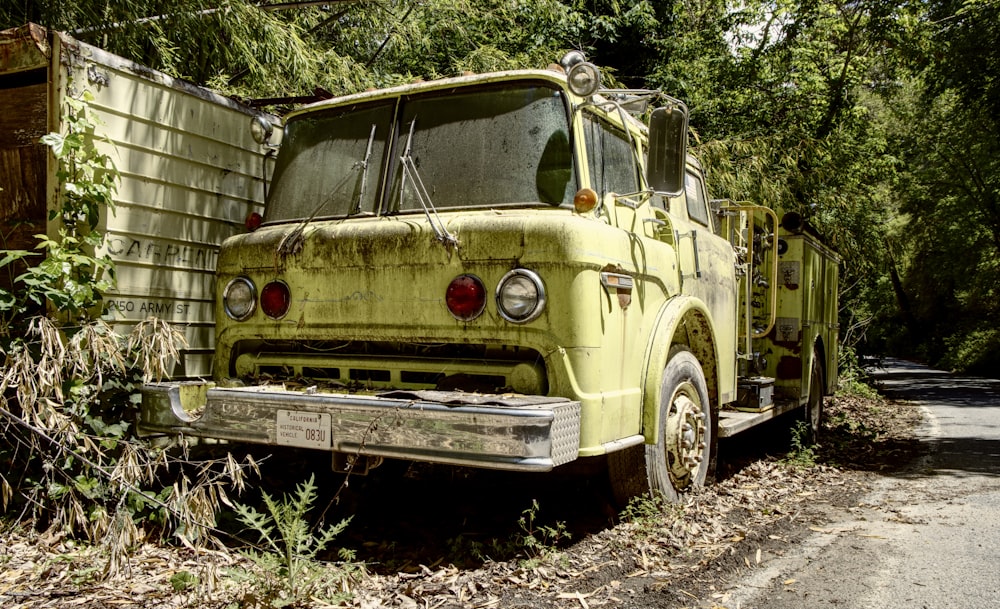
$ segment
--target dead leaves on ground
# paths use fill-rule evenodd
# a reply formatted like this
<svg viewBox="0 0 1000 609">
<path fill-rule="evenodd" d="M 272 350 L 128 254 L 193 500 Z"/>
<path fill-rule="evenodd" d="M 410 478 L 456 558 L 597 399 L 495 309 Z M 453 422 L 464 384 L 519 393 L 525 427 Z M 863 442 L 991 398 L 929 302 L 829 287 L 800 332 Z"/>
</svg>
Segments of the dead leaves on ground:
<svg viewBox="0 0 1000 609">
<path fill-rule="evenodd" d="M 669 590 L 681 603 L 688 596 L 692 606 L 697 596 L 677 584 L 727 561 L 734 568 L 754 569 L 768 562 L 769 554 L 760 545 L 786 543 L 778 524 L 799 523 L 806 530 L 823 528 L 807 520 L 810 504 L 852 494 L 861 487 L 858 478 L 830 466 L 796 467 L 774 460 L 758 460 L 719 483 L 690 494 L 682 504 L 669 506 L 654 516 L 637 517 L 589 536 L 567 549 L 552 552 L 539 562 L 489 562 L 479 568 L 464 570 L 450 565 L 424 566 L 416 573 L 368 574 L 356 581 L 346 606 L 361 609 L 520 609 L 550 607 L 585 609 L 620 606 L 650 591 Z M 8 609 L 47 609 L 51 607 L 136 607 L 160 609 L 245 606 L 248 598 L 236 573 L 250 567 L 238 553 L 141 545 L 130 558 L 126 575 L 107 581 L 101 580 L 99 547 L 82 545 L 63 539 L 51 539 L 18 529 L 4 532 L 0 558 L 0 605 Z M 327 607 L 322 599 L 304 599 L 298 606 Z M 900 435 L 909 429 L 902 426 L 888 433 Z"/>
</svg>

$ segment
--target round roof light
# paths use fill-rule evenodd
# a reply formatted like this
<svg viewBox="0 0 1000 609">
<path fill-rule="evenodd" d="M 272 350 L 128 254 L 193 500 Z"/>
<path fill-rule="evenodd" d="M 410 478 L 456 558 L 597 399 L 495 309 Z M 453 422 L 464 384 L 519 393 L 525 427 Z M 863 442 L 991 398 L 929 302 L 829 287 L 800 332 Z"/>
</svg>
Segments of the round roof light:
<svg viewBox="0 0 1000 609">
<path fill-rule="evenodd" d="M 268 145 L 273 131 L 273 125 L 263 116 L 257 115 L 252 118 L 250 127 L 251 135 L 255 142 L 261 145 Z"/>
<path fill-rule="evenodd" d="M 597 93 L 601 85 L 601 78 L 599 69 L 593 64 L 589 62 L 582 62 L 572 66 L 568 73 L 568 86 L 573 93 L 582 97 L 588 98 Z"/>
<path fill-rule="evenodd" d="M 261 225 L 263 221 L 262 215 L 258 212 L 255 211 L 248 214 L 245 220 L 245 226 L 249 232 L 253 232 L 257 230 Z"/>
<path fill-rule="evenodd" d="M 559 65 L 567 72 L 577 65 L 586 61 L 586 57 L 581 51 L 575 50 L 571 50 L 564 55 L 560 60 Z"/>
</svg>

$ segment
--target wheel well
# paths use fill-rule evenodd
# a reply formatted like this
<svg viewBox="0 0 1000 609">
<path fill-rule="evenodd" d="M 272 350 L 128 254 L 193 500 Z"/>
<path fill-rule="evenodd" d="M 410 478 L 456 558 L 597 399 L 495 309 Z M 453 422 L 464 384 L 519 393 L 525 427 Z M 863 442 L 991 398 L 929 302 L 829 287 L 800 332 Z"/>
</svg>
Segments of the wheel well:
<svg viewBox="0 0 1000 609">
<path fill-rule="evenodd" d="M 718 408 L 719 400 L 718 360 L 714 335 L 707 319 L 699 310 L 689 310 L 681 320 L 671 341 L 671 348 L 679 344 L 686 346 L 700 363 L 708 386 L 709 397 L 714 408 Z"/>
<path fill-rule="evenodd" d="M 662 309 L 656 324 L 647 354 L 643 387 L 642 432 L 648 444 L 656 443 L 660 403 L 660 380 L 672 350 L 679 344 L 689 350 L 698 361 L 704 374 L 713 413 L 718 413 L 720 390 L 720 375 L 716 340 L 711 319 L 701 303 L 692 298 L 681 297 L 675 299 Z"/>
<path fill-rule="evenodd" d="M 829 378 L 827 368 L 827 359 L 825 346 L 821 337 L 817 337 L 814 342 L 812 351 L 814 355 L 818 360 L 821 377 L 820 381 L 823 388 L 824 395 L 827 392 L 826 379 Z"/>
</svg>

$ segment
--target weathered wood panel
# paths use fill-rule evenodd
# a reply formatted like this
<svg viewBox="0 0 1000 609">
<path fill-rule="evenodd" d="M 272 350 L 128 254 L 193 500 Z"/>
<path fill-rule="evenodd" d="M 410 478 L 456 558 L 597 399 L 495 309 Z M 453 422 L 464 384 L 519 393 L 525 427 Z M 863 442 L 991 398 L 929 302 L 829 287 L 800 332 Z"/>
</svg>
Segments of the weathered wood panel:
<svg viewBox="0 0 1000 609">
<path fill-rule="evenodd" d="M 103 214 L 101 222 L 107 237 L 103 250 L 116 262 L 117 287 L 107 295 L 107 319 L 116 320 L 119 331 L 126 332 L 139 321 L 151 315 L 178 325 L 190 343 L 173 375 L 183 377 L 209 377 L 214 341 L 215 263 L 222 240 L 242 231 L 247 214 L 263 210 L 262 151 L 250 136 L 249 125 L 253 111 L 228 99 L 86 45 L 64 39 L 59 59 L 67 93 L 77 95 L 85 89 L 95 96 L 91 106 L 101 123 L 100 132 L 112 141 L 106 148 L 121 175 L 115 211 Z"/>
<path fill-rule="evenodd" d="M 47 97 L 46 72 L 44 68 L 0 75 L 0 176 L 0 249 L 34 249 L 37 243 L 36 234 L 46 233 L 46 200 L 47 150 L 38 140 L 46 133 L 47 115 Z M 14 278 L 25 270 L 26 265 L 18 263 L 0 269 L 0 288 L 12 290 Z"/>
</svg>

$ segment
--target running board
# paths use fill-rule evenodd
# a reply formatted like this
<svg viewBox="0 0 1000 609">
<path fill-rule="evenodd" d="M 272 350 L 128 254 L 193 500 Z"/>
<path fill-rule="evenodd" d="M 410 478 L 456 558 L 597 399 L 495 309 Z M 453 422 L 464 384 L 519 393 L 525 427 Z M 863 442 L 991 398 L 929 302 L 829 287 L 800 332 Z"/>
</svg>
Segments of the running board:
<svg viewBox="0 0 1000 609">
<path fill-rule="evenodd" d="M 721 411 L 719 415 L 718 435 L 720 438 L 731 437 L 746 430 L 765 422 L 785 413 L 798 408 L 802 405 L 793 401 L 787 402 L 775 402 L 773 408 L 760 412 Z"/>
</svg>

